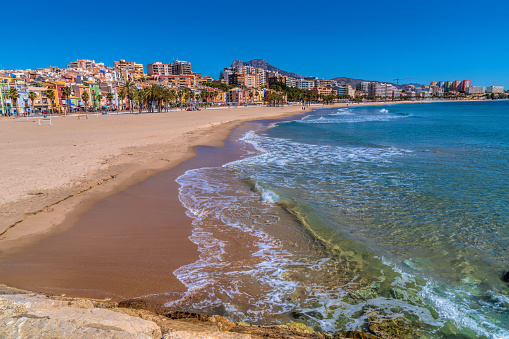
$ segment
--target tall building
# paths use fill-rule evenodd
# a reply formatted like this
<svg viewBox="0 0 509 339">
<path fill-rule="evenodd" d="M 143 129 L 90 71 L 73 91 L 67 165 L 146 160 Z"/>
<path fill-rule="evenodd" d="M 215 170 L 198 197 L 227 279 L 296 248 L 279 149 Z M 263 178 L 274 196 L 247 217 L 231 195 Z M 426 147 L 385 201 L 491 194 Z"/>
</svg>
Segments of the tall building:
<svg viewBox="0 0 509 339">
<path fill-rule="evenodd" d="M 356 89 L 362 92 L 366 93 L 370 92 L 369 91 L 370 82 L 363 81 L 365 82 L 359 82 Z"/>
<path fill-rule="evenodd" d="M 456 79 L 453 83 L 453 90 L 455 91 L 459 91 L 460 89 L 460 87 L 461 81 L 457 80 Z"/>
<path fill-rule="evenodd" d="M 191 63 L 186 61 L 182 61 L 176 60 L 171 64 L 172 70 L 172 74 L 175 75 L 186 75 L 191 74 Z"/>
<path fill-rule="evenodd" d="M 446 92 L 446 93 L 453 90 L 453 82 L 451 81 L 446 81 L 444 85 L 444 92 Z"/>
<path fill-rule="evenodd" d="M 471 80 L 463 80 L 461 83 L 459 91 L 466 92 L 467 88 L 471 87 Z"/>
</svg>

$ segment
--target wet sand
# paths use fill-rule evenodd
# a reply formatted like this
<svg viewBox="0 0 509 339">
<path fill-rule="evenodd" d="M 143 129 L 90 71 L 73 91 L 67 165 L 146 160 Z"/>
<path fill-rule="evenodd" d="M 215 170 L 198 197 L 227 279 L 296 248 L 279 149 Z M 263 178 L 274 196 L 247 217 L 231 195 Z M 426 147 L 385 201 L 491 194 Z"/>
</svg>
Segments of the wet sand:
<svg viewBox="0 0 509 339">
<path fill-rule="evenodd" d="M 120 192 L 102 199 L 79 217 L 77 222 L 73 219 L 67 220 L 73 225 L 63 225 L 61 232 L 50 236 L 18 252 L 3 258 L 0 262 L 0 277 L 5 284 L 39 292 L 94 298 L 107 298 L 115 301 L 137 297 L 142 297 L 160 304 L 181 298 L 187 289 L 173 274 L 176 269 L 198 259 L 197 246 L 188 239 L 192 232 L 191 221 L 178 198 L 178 185 L 174 180 L 189 169 L 207 166 L 217 166 L 237 158 L 243 153 L 235 141 L 246 131 L 260 128 L 262 123 L 252 122 L 235 129 L 221 147 L 201 146 L 196 149 L 197 156 L 169 170 L 161 172 Z"/>
</svg>

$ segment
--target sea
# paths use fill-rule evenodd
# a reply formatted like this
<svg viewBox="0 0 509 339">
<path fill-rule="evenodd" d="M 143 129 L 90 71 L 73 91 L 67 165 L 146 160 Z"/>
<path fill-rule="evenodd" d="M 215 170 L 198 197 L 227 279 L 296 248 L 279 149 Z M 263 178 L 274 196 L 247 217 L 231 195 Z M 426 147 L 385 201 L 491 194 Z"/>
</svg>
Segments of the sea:
<svg viewBox="0 0 509 339">
<path fill-rule="evenodd" d="M 473 102 L 422 103 L 334 108 L 321 108 L 292 120 L 266 123 L 263 128 L 243 133 L 238 142 L 244 155 L 223 165 L 188 170 L 176 180 L 180 186 L 180 199 L 193 221 L 191 241 L 198 245 L 200 259 L 173 272 L 189 288 L 184 297 L 166 305 L 225 315 L 233 320 L 265 325 L 298 322 L 326 332 L 362 331 L 388 338 L 509 338 L 509 276 L 503 277 L 509 270 L 509 101 L 480 101 Z"/>
</svg>

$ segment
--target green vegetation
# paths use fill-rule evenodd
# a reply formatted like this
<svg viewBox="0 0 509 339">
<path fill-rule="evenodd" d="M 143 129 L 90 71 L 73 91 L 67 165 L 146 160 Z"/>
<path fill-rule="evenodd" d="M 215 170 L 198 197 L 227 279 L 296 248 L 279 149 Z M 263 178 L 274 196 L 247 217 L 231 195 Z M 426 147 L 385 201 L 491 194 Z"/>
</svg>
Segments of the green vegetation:
<svg viewBox="0 0 509 339">
<path fill-rule="evenodd" d="M 46 95 L 49 100 L 50 100 L 51 108 L 51 112 L 53 112 L 53 106 L 55 97 L 55 93 L 52 89 L 48 89 L 46 92 Z"/>
</svg>

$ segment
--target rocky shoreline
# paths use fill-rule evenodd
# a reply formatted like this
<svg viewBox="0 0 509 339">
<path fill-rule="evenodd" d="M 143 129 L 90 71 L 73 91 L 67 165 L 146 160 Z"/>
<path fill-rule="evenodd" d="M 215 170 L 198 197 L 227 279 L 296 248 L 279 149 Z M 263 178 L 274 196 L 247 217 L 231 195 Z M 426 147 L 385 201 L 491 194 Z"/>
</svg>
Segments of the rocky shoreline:
<svg viewBox="0 0 509 339">
<path fill-rule="evenodd" d="M 0 285 L 0 337 L 8 339 L 13 338 L 33 338 L 38 337 L 61 338 L 113 338 L 117 339 L 132 338 L 172 339 L 183 338 L 239 338 L 243 339 L 254 338 L 276 338 L 280 339 L 293 338 L 331 339 L 348 338 L 378 338 L 371 335 L 351 331 L 333 335 L 318 333 L 308 326 L 298 323 L 270 326 L 257 326 L 242 322 L 233 322 L 221 316 L 195 313 L 181 310 L 174 310 L 154 305 L 140 299 L 127 300 L 117 303 L 108 301 L 82 298 L 73 298 L 33 292 Z"/>
</svg>

